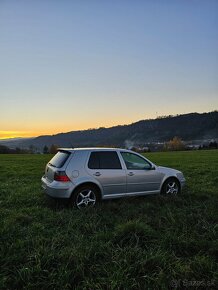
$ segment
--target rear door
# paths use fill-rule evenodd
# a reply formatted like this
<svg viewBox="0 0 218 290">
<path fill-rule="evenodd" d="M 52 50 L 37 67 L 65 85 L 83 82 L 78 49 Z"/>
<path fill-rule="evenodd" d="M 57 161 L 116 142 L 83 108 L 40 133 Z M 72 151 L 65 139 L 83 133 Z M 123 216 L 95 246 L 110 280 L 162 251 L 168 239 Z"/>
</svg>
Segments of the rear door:
<svg viewBox="0 0 218 290">
<path fill-rule="evenodd" d="M 154 168 L 153 168 L 151 163 L 150 163 L 142 157 L 136 154 L 128 152 L 121 152 L 121 154 L 126 166 L 127 182 L 127 194 L 130 193 L 144 193 L 159 190 L 160 186 L 163 176 L 163 174 L 159 172 Z"/>
<path fill-rule="evenodd" d="M 52 182 L 54 179 L 54 175 L 57 170 L 58 169 L 63 167 L 68 159 L 71 153 L 67 151 L 61 150 L 63 151 L 58 151 L 52 159 L 50 160 L 46 166 L 45 172 L 45 176 L 48 181 Z"/>
<path fill-rule="evenodd" d="M 94 151 L 90 153 L 87 166 L 88 173 L 94 177 L 101 185 L 104 191 L 104 195 L 122 194 L 126 194 L 126 171 L 122 166 L 118 155 L 116 151 Z"/>
</svg>

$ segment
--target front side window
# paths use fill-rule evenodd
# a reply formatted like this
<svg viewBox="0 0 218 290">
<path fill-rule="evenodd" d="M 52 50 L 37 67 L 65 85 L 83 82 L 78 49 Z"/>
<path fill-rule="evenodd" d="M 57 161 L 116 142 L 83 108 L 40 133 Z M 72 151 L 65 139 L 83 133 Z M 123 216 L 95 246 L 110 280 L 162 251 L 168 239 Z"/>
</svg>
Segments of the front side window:
<svg viewBox="0 0 218 290">
<path fill-rule="evenodd" d="M 140 170 L 149 169 L 151 168 L 151 164 L 144 159 L 137 155 L 132 153 L 126 152 L 121 152 L 121 154 L 123 158 L 126 165 L 127 169 L 132 170 Z"/>
<path fill-rule="evenodd" d="M 119 158 L 117 154 L 117 152 L 109 151 L 103 151 L 99 152 L 92 152 L 89 159 L 88 166 L 91 169 L 122 169 Z"/>
</svg>

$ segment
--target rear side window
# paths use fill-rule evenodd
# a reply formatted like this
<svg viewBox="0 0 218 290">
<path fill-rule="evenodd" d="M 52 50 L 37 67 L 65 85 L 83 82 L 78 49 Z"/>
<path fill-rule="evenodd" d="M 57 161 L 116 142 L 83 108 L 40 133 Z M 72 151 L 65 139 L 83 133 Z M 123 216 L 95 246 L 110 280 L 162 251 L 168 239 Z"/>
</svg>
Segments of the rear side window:
<svg viewBox="0 0 218 290">
<path fill-rule="evenodd" d="M 65 151 L 58 151 L 54 157 L 49 161 L 49 164 L 55 167 L 59 168 L 63 166 L 67 160 L 70 155 L 70 153 Z"/>
<path fill-rule="evenodd" d="M 97 152 L 92 152 L 90 156 L 88 164 L 88 168 L 93 169 L 98 169 L 100 168 L 100 164 L 99 153 Z"/>
<path fill-rule="evenodd" d="M 104 151 L 100 152 L 92 152 L 89 159 L 88 166 L 91 169 L 122 169 L 119 158 L 117 154 L 117 152 L 108 151 Z"/>
</svg>

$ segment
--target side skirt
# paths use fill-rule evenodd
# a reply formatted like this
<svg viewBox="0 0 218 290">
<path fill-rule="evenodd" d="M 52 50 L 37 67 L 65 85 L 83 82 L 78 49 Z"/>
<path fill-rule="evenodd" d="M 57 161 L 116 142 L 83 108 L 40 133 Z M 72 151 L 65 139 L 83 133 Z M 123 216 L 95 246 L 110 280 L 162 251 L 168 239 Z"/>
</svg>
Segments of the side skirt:
<svg viewBox="0 0 218 290">
<path fill-rule="evenodd" d="M 112 199 L 124 197 L 133 196 L 142 196 L 154 194 L 158 194 L 161 192 L 158 190 L 154 190 L 156 191 L 142 192 L 137 192 L 125 193 L 111 194 L 102 196 L 102 199 Z"/>
</svg>

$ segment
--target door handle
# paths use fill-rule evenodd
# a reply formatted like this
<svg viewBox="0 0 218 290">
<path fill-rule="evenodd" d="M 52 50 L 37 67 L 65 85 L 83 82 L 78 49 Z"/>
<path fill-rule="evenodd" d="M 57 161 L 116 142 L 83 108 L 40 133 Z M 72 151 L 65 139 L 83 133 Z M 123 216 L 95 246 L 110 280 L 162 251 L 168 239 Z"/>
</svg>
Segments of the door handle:
<svg viewBox="0 0 218 290">
<path fill-rule="evenodd" d="M 135 174 L 133 172 L 129 172 L 128 174 L 129 176 L 133 176 Z"/>
<path fill-rule="evenodd" d="M 100 172 L 96 172 L 92 175 L 99 176 L 102 174 Z"/>
</svg>

